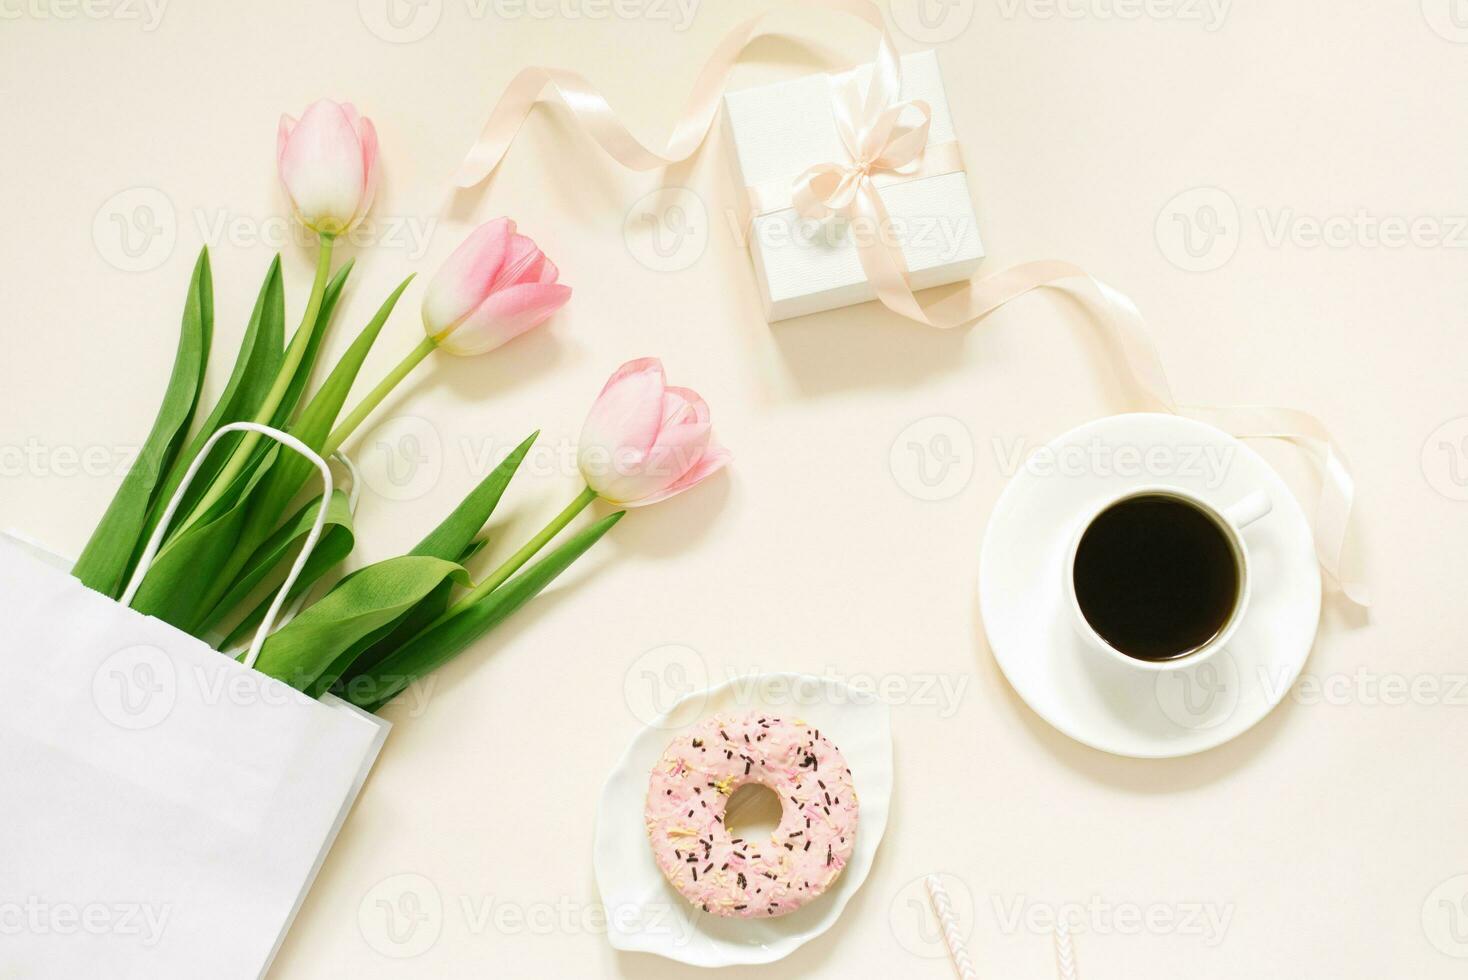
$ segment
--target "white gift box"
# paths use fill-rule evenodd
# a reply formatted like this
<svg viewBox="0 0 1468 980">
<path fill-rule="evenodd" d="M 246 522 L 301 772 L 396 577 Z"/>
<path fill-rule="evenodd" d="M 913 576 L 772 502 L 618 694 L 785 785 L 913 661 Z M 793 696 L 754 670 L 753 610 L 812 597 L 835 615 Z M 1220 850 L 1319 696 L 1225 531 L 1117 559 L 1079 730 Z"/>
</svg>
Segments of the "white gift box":
<svg viewBox="0 0 1468 980">
<path fill-rule="evenodd" d="M 814 164 L 846 161 L 847 155 L 835 126 L 832 88 L 854 74 L 864 85 L 873 68 L 866 64 L 845 73 L 814 75 L 725 94 L 723 122 L 731 145 L 737 181 L 746 188 L 784 180 L 792 182 Z M 769 321 L 849 306 L 874 299 L 875 291 L 862 268 L 852 231 L 838 219 L 816 222 L 790 208 L 754 216 L 747 229 L 750 250 Z M 891 241 L 900 246 L 914 291 L 965 280 L 975 273 L 984 252 L 964 171 L 897 181 L 878 188 L 892 222 Z M 901 101 L 922 100 L 931 106 L 930 147 L 956 140 L 936 53 L 926 51 L 902 57 Z"/>
<path fill-rule="evenodd" d="M 318 701 L 221 653 L 189 634 L 86 587 L 67 573 L 70 563 L 15 535 L 0 535 L 0 770 L 5 779 L 0 816 L 0 978 L 155 980 L 254 980 L 264 975 L 384 743 L 388 723 L 329 695 Z"/>
</svg>

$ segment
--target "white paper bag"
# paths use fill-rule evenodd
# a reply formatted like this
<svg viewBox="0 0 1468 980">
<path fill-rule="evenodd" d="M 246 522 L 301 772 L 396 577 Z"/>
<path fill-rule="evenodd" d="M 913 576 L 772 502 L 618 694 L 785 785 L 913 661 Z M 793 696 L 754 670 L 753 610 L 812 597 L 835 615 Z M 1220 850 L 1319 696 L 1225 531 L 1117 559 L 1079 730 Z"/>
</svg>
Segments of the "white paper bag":
<svg viewBox="0 0 1468 980">
<path fill-rule="evenodd" d="M 204 642 L 88 589 L 23 543 L 0 537 L 0 953 L 0 978 L 56 978 L 60 980 L 230 980 L 263 975 L 381 748 L 388 724 L 330 696 L 318 702 L 208 647 Z"/>
</svg>

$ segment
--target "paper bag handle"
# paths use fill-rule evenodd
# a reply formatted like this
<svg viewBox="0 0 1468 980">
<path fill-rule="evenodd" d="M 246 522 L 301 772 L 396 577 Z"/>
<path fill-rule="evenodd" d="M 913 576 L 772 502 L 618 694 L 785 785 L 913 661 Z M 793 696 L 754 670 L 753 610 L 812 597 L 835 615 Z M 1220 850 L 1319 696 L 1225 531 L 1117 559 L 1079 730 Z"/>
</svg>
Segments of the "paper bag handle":
<svg viewBox="0 0 1468 980">
<path fill-rule="evenodd" d="M 274 440 L 295 451 L 316 466 L 322 477 L 323 489 L 321 504 L 309 533 L 285 580 L 279 588 L 245 656 L 244 665 L 252 669 L 291 589 L 297 580 L 323 532 L 333 492 L 333 478 L 329 466 L 320 455 L 294 436 L 272 427 L 257 423 L 241 421 L 227 424 L 215 431 L 203 445 L 186 472 L 161 517 L 120 600 L 123 605 L 130 605 L 161 546 L 170 524 L 189 486 L 216 443 L 227 433 L 241 431 L 252 431 Z"/>
</svg>

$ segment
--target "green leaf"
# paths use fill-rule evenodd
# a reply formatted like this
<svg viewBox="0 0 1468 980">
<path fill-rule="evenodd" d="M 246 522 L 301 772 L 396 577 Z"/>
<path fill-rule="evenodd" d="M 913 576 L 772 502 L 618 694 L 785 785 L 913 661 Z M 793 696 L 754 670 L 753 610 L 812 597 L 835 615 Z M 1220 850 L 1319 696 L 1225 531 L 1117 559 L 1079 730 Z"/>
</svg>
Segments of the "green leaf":
<svg viewBox="0 0 1468 980">
<path fill-rule="evenodd" d="M 458 563 L 467 567 L 470 561 L 475 557 L 487 546 L 488 542 L 487 538 L 476 538 L 465 547 L 455 559 Z"/>
<path fill-rule="evenodd" d="M 524 440 L 461 502 L 457 508 L 409 553 L 447 558 L 456 555 L 469 545 L 488 521 L 507 487 L 539 434 L 538 430 Z"/>
<path fill-rule="evenodd" d="M 446 580 L 394 622 L 365 637 L 338 657 L 328 669 L 322 673 L 311 693 L 316 697 L 330 689 L 349 671 L 354 676 L 368 671 L 435 621 L 446 611 L 456 583 L 452 580 Z M 487 545 L 487 539 L 477 539 L 462 551 L 456 559 L 457 563 L 464 566 Z"/>
<path fill-rule="evenodd" d="M 199 429 L 188 447 L 177 456 L 154 500 L 142 538 L 145 543 L 187 470 L 209 438 L 223 425 L 253 418 L 281 365 L 284 349 L 284 296 L 279 255 L 273 259 L 258 295 L 231 376 L 209 417 Z M 178 513 L 183 516 L 191 513 L 242 437 L 242 433 L 232 433 L 220 439 L 186 491 Z"/>
<path fill-rule="evenodd" d="M 158 498 L 160 484 L 187 433 L 196 408 L 207 365 L 213 330 L 212 280 L 207 247 L 201 251 L 193 271 L 181 325 L 180 337 L 173 369 L 156 420 L 138 456 L 73 568 L 73 575 L 85 585 L 114 598 L 119 597 L 139 548 L 150 509 Z"/>
<path fill-rule="evenodd" d="M 230 611 L 227 596 L 242 596 L 241 579 L 244 557 L 258 551 L 272 533 L 299 492 L 316 471 L 316 466 L 296 452 L 283 453 L 255 493 L 239 537 L 239 546 L 204 599 L 211 610 L 210 619 L 222 618 Z M 408 275 L 386 300 L 350 347 L 287 431 L 319 453 L 367 356 L 392 311 L 413 277 Z M 324 291 L 318 323 L 326 324 L 341 290 L 341 273 Z M 315 346 L 309 346 L 303 364 L 316 356 Z M 335 560 L 319 570 L 320 576 Z"/>
<path fill-rule="evenodd" d="M 292 426 L 291 433 L 314 447 L 323 446 L 337 418 L 367 357 L 400 298 L 415 276 L 409 275 L 385 299 L 371 319 L 341 358 Z"/>
<path fill-rule="evenodd" d="M 483 598 L 414 638 L 368 672 L 352 676 L 344 684 L 344 698 L 367 710 L 375 711 L 398 694 L 414 680 L 427 674 L 449 660 L 522 607 L 599 540 L 626 513 L 619 511 L 587 527 Z"/>
<path fill-rule="evenodd" d="M 295 555 L 297 546 L 306 538 L 315 522 L 321 498 L 317 495 L 276 531 L 251 556 L 232 588 L 198 624 L 199 631 L 208 631 L 244 600 L 274 571 Z M 321 537 L 288 596 L 287 601 L 306 591 L 350 553 L 355 541 L 353 523 L 347 495 L 338 490 L 333 492 Z M 218 648 L 230 649 L 249 635 L 262 620 L 277 589 L 267 596 L 237 624 Z"/>
<path fill-rule="evenodd" d="M 228 595 L 243 597 L 253 586 L 241 590 L 244 558 L 258 551 L 269 538 L 292 501 L 315 472 L 314 464 L 297 453 L 289 452 L 281 455 L 253 496 L 234 557 L 222 569 L 219 580 L 205 596 L 205 603 L 212 611 L 209 618 L 216 619 L 225 615 L 232 607 L 226 604 Z M 313 450 L 321 450 L 366 358 L 402 293 L 411 281 L 411 275 L 391 294 L 346 352 L 288 430 Z"/>
<path fill-rule="evenodd" d="M 319 312 L 315 323 L 310 326 L 311 330 L 302 359 L 271 422 L 272 427 L 284 429 L 291 418 L 313 372 L 315 361 L 333 314 L 356 259 L 350 259 L 338 270 L 325 287 Z"/>
<path fill-rule="evenodd" d="M 504 492 L 538 435 L 538 431 L 521 442 L 460 504 L 448 517 L 413 549 L 410 554 L 452 559 L 463 565 L 486 544 L 485 539 L 474 540 L 491 516 Z M 347 651 L 322 675 L 320 687 L 323 691 L 350 669 L 353 675 L 369 670 L 438 618 L 447 608 L 453 582 L 446 582 L 392 624 L 378 631 Z"/>
<path fill-rule="evenodd" d="M 413 279 L 410 275 L 391 294 L 335 366 L 322 385 L 289 428 L 289 432 L 314 450 L 321 450 L 370 350 L 404 290 Z M 314 463 L 295 453 L 289 453 L 278 462 L 260 489 L 246 528 L 242 546 L 250 550 L 263 539 L 280 519 L 288 506 L 315 471 Z"/>
<path fill-rule="evenodd" d="M 214 606 L 203 599 L 235 552 L 250 494 L 273 463 L 275 450 L 271 450 L 258 465 L 249 466 L 234 480 L 229 489 L 200 519 L 168 543 L 154 559 L 132 604 L 134 609 L 168 622 L 189 633 L 196 633 L 198 620 Z"/>
<path fill-rule="evenodd" d="M 335 657 L 305 690 L 310 696 L 318 698 L 335 687 L 345 671 L 355 668 L 359 658 L 376 649 L 389 637 L 398 631 L 404 618 L 413 614 L 411 609 L 405 616 L 399 616 L 395 621 L 381 626 L 359 639 Z M 451 579 L 443 581 L 428 596 L 443 595 L 446 609 L 447 596 L 453 591 L 455 582 Z M 428 599 L 418 601 L 413 610 L 423 606 Z"/>
<path fill-rule="evenodd" d="M 301 690 L 308 690 L 341 653 L 354 645 L 357 641 L 394 621 L 447 579 L 467 584 L 468 575 L 458 563 L 424 556 L 402 556 L 364 567 L 267 639 L 255 668 Z"/>
<path fill-rule="evenodd" d="M 385 639 L 365 650 L 360 660 L 354 659 L 351 666 L 354 673 L 359 673 L 377 662 L 418 634 L 446 611 L 455 583 L 451 581 L 446 581 L 422 600 L 395 624 L 390 633 L 385 633 Z M 462 566 L 466 566 L 488 543 L 486 539 L 476 539 L 454 559 Z"/>
</svg>

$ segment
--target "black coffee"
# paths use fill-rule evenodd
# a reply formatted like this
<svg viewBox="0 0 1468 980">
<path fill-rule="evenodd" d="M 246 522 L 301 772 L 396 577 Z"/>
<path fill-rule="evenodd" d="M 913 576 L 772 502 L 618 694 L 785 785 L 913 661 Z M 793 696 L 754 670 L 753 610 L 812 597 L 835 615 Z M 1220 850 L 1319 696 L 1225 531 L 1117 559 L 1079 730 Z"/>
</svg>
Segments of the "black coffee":
<svg viewBox="0 0 1468 980">
<path fill-rule="evenodd" d="M 1213 517 L 1184 499 L 1164 494 L 1145 494 L 1119 501 L 1098 515 L 1081 537 L 1075 558 L 1074 585 L 1081 611 L 1095 632 L 1120 652 L 1141 660 L 1160 661 L 1183 657 L 1208 643 L 1227 625 L 1239 598 L 1241 567 L 1228 536 Z"/>
</svg>

